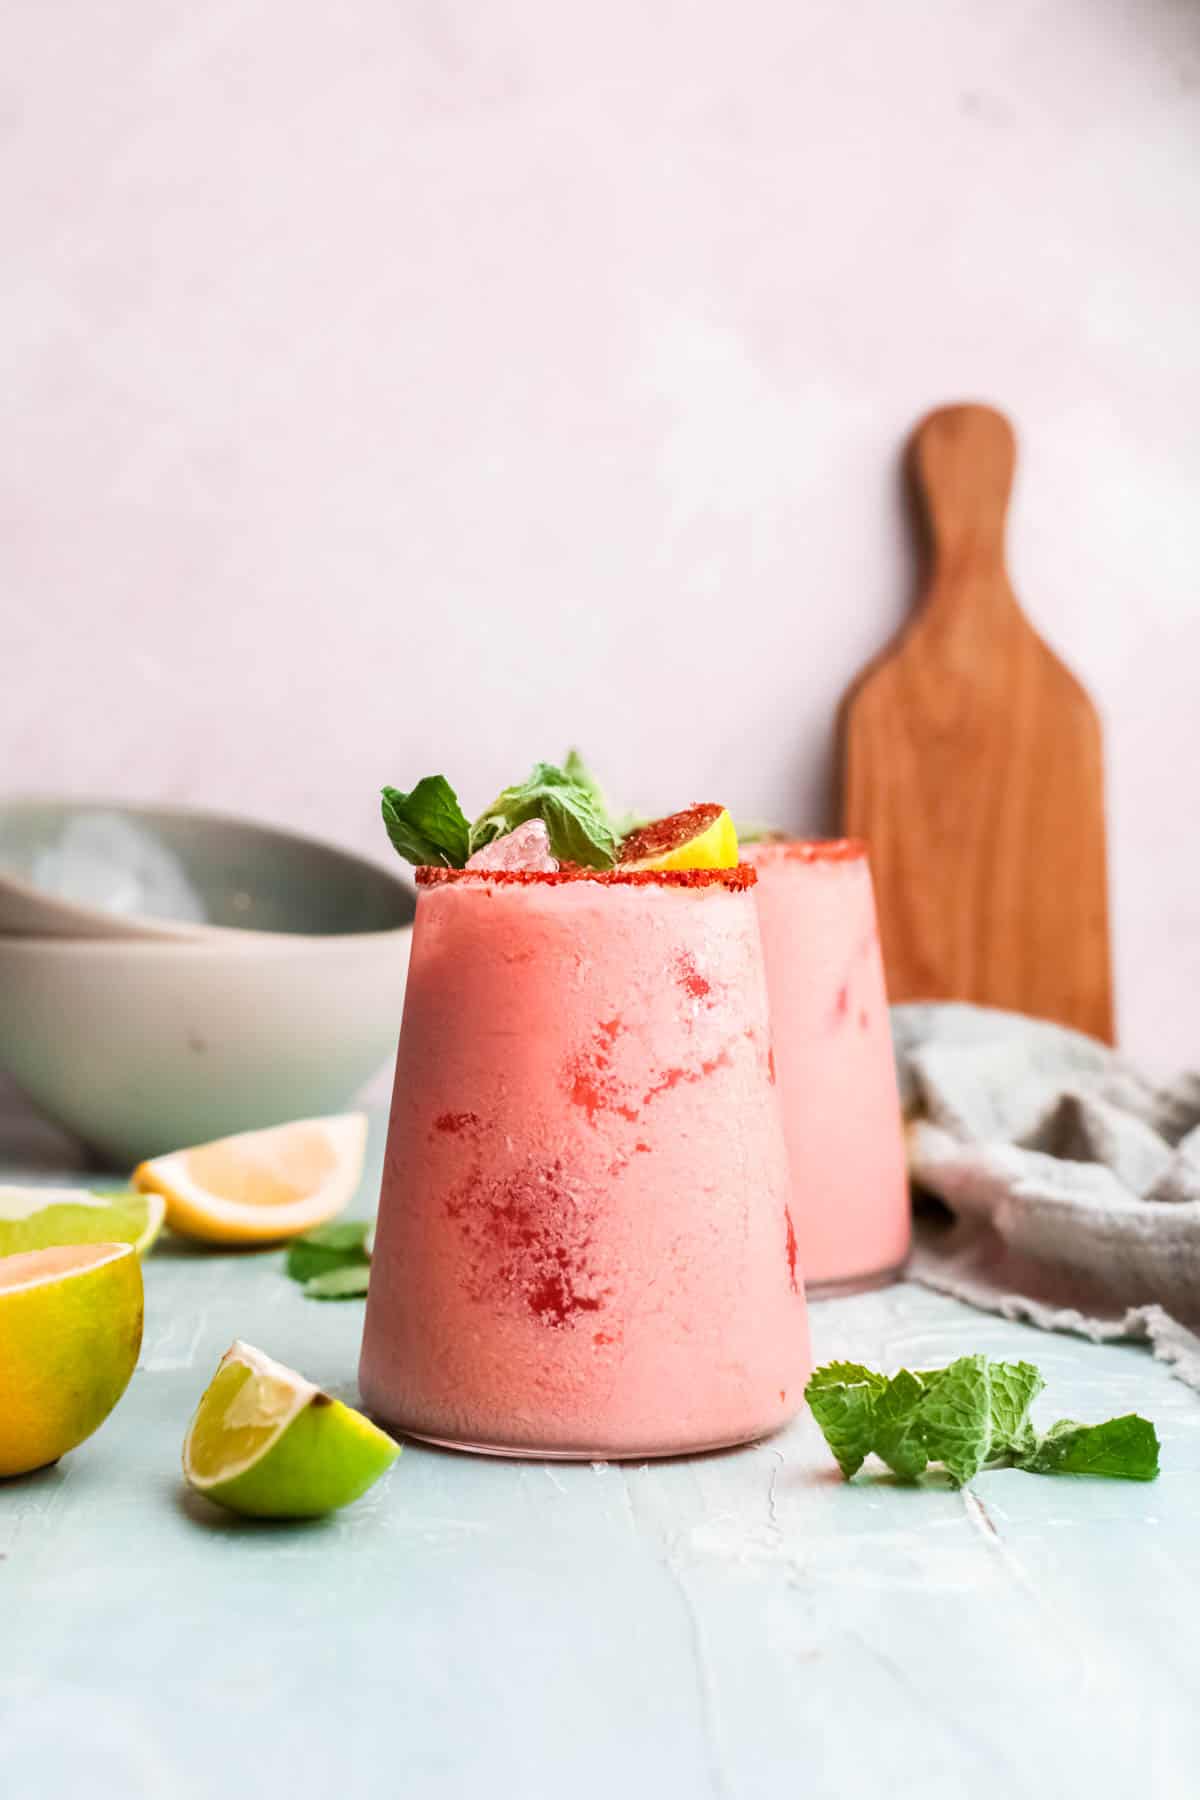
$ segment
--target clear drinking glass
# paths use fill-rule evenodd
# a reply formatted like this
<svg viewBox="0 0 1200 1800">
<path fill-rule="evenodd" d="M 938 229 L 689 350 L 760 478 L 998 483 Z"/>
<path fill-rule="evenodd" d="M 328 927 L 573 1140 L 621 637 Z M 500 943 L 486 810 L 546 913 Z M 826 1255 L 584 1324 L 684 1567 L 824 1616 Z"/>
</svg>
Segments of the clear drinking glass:
<svg viewBox="0 0 1200 1800">
<path fill-rule="evenodd" d="M 584 1458 L 652 1456 L 729 1445 L 774 1431 L 800 1408 L 809 1366 L 806 1308 L 774 1068 L 751 869 L 721 871 L 573 873 L 422 870 L 366 1317 L 360 1383 L 367 1406 L 408 1434 L 476 1451 Z"/>
<path fill-rule="evenodd" d="M 746 846 L 743 853 L 758 871 L 757 899 L 767 972 L 773 1037 L 794 1184 L 796 1229 L 809 1293 L 851 1291 L 885 1283 L 898 1275 L 910 1249 L 911 1217 L 902 1126 L 873 891 L 865 845 L 851 840 L 767 842 Z"/>
</svg>

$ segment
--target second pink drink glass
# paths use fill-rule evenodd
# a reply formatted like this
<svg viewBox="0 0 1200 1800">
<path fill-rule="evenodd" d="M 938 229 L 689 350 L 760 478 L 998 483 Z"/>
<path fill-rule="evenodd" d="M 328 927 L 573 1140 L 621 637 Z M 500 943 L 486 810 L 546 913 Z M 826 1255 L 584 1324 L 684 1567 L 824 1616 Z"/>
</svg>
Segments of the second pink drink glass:
<svg viewBox="0 0 1200 1800">
<path fill-rule="evenodd" d="M 905 1152 L 873 891 L 865 846 L 850 840 L 766 842 L 747 846 L 744 853 L 758 871 L 757 899 L 769 987 L 773 1039 L 793 1178 L 800 1256 L 810 1293 L 845 1291 L 881 1284 L 897 1275 L 909 1253 L 911 1228 Z"/>
</svg>

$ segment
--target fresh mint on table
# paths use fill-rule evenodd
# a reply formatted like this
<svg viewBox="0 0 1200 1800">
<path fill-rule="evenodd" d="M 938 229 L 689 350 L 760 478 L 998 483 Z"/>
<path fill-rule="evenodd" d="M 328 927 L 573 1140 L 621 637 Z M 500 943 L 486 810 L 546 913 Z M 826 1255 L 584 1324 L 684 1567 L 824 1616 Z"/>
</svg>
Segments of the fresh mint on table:
<svg viewBox="0 0 1200 1800">
<path fill-rule="evenodd" d="M 532 819 L 541 819 L 546 826 L 552 854 L 559 860 L 599 870 L 613 867 L 620 841 L 599 788 L 577 751 L 568 752 L 565 767 L 537 762 L 526 781 L 505 789 L 473 824 L 469 824 L 452 787 L 442 775 L 425 777 L 408 794 L 390 786 L 382 789 L 382 815 L 391 842 L 400 855 L 413 864 L 462 868 L 473 853 Z"/>
<path fill-rule="evenodd" d="M 303 1284 L 303 1293 L 310 1298 L 320 1300 L 336 1300 L 365 1297 L 369 1283 L 369 1263 L 363 1262 L 332 1269 L 324 1273 L 315 1275 Z"/>
<path fill-rule="evenodd" d="M 1031 1446 L 1018 1466 L 1039 1473 L 1074 1473 L 1148 1480 L 1157 1477 L 1159 1445 L 1153 1425 L 1133 1413 L 1094 1426 L 1082 1425 L 1070 1420 L 1061 1420 Z"/>
<path fill-rule="evenodd" d="M 317 1299 L 341 1299 L 361 1296 L 366 1293 L 370 1259 L 368 1243 L 371 1226 L 369 1221 L 342 1221 L 319 1226 L 294 1240 L 288 1249 L 285 1267 L 287 1275 L 302 1285 L 305 1295 Z"/>
<path fill-rule="evenodd" d="M 805 1397 L 845 1477 L 850 1480 L 873 1452 L 900 1478 L 913 1481 L 931 1464 L 941 1464 L 959 1486 L 967 1483 L 985 1466 L 1010 1466 L 1036 1473 L 1079 1473 L 1143 1480 L 1155 1479 L 1159 1470 L 1159 1444 L 1153 1424 L 1133 1414 L 1092 1426 L 1064 1419 L 1040 1436 L 1029 1419 L 1030 1406 L 1045 1385 L 1038 1369 L 1027 1363 L 1007 1363 L 977 1355 L 962 1357 L 943 1370 L 901 1371 L 890 1377 L 853 1363 L 831 1363 L 813 1372 Z"/>
</svg>

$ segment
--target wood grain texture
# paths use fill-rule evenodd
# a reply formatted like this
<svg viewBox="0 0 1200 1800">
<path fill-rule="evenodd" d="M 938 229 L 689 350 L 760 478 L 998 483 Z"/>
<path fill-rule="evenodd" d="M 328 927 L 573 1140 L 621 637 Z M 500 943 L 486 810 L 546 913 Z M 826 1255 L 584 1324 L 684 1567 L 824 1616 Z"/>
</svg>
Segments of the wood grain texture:
<svg viewBox="0 0 1200 1800">
<path fill-rule="evenodd" d="M 842 703 L 842 829 L 869 842 L 878 901 L 891 1000 L 957 999 L 1009 1008 L 1058 1021 L 1113 1040 L 1101 727 L 1087 692 L 1029 624 L 1011 588 L 1004 561 L 1004 525 L 1015 460 L 1013 429 L 1000 413 L 976 404 L 935 410 L 915 429 L 909 463 L 927 527 L 927 566 L 919 606 L 898 640 L 864 670 Z"/>
</svg>

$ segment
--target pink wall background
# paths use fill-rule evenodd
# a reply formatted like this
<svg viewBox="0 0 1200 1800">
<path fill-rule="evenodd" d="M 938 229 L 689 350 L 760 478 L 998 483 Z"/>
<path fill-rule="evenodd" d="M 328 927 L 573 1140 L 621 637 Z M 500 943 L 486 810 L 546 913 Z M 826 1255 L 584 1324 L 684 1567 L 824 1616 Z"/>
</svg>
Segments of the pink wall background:
<svg viewBox="0 0 1200 1800">
<path fill-rule="evenodd" d="M 824 826 L 831 711 L 843 686 L 904 615 L 912 576 L 895 459 L 915 417 L 940 400 L 988 397 L 1012 412 L 1023 438 L 1010 561 L 1029 614 L 1090 685 L 1107 715 L 1120 1012 L 1128 1045 L 1157 1069 L 1200 1056 L 1200 598 L 1200 231 L 1200 14 L 1190 0 L 974 0 L 759 0 L 568 5 L 549 0 L 207 0 L 125 0 L 118 8 L 10 0 L 0 89 L 2 224 L 3 783 L 179 799 L 280 818 L 385 854 L 373 792 L 443 767 L 475 808 L 532 759 L 580 742 L 620 797 L 659 809 L 710 794 L 793 826 Z"/>
</svg>

